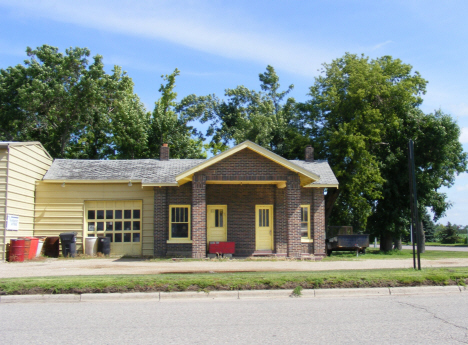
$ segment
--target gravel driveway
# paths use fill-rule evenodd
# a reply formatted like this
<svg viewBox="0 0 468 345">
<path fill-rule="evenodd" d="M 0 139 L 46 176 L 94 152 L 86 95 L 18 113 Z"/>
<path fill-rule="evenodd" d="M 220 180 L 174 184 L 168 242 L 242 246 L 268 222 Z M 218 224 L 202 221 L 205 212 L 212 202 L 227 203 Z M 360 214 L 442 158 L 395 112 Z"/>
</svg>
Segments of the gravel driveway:
<svg viewBox="0 0 468 345">
<path fill-rule="evenodd" d="M 61 276 L 78 275 L 140 274 L 183 273 L 206 272 L 243 272 L 266 271 L 311 271 L 334 270 L 370 269 L 391 268 L 409 268 L 413 267 L 412 259 L 382 260 L 329 261 L 316 262 L 312 261 L 290 261 L 286 260 L 270 261 L 254 261 L 234 260 L 226 261 L 210 260 L 188 261 L 151 261 L 140 259 L 100 258 L 98 259 L 47 259 L 43 261 L 35 261 L 20 263 L 0 263 L 0 277 L 6 278 L 11 277 Z M 423 268 L 434 267 L 453 267 L 468 266 L 468 258 L 455 258 L 451 259 L 429 260 L 421 260 Z"/>
</svg>

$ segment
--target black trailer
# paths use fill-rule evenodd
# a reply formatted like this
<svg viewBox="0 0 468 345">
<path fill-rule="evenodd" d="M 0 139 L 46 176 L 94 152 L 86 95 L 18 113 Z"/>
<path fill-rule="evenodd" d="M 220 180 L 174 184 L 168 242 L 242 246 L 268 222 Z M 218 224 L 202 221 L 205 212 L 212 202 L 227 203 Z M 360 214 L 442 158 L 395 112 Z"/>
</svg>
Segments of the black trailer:
<svg viewBox="0 0 468 345">
<path fill-rule="evenodd" d="M 369 247 L 369 234 L 353 234 L 352 227 L 348 226 L 344 226 L 340 227 L 328 227 L 327 232 L 326 246 L 327 254 L 329 257 L 333 251 L 354 251 L 358 253 L 365 253 L 367 247 Z"/>
</svg>

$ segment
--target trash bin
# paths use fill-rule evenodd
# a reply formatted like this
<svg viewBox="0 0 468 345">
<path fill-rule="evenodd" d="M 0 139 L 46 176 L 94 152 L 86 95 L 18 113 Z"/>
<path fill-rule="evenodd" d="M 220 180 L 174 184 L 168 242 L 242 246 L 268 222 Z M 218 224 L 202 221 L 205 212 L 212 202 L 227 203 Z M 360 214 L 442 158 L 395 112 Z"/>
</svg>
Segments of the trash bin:
<svg viewBox="0 0 468 345">
<path fill-rule="evenodd" d="M 87 237 L 85 240 L 85 254 L 91 256 L 95 256 L 97 252 L 97 247 L 98 241 L 97 243 L 98 238 L 96 237 Z"/>
<path fill-rule="evenodd" d="M 40 238 L 32 237 L 25 237 L 31 241 L 30 247 L 29 254 L 27 258 L 29 260 L 34 259 L 36 256 L 39 239 Z"/>
<path fill-rule="evenodd" d="M 36 253 L 36 257 L 40 257 L 44 243 L 44 240 L 43 239 L 39 239 Z"/>
<path fill-rule="evenodd" d="M 58 258 L 59 254 L 59 237 L 47 237 L 44 243 L 44 252 L 45 256 Z"/>
<path fill-rule="evenodd" d="M 71 232 L 67 233 L 61 233 L 60 236 L 60 241 L 62 245 L 62 255 L 65 257 L 72 256 L 70 257 L 75 257 L 76 253 L 76 237 L 77 233 L 75 232 Z"/>
<path fill-rule="evenodd" d="M 12 239 L 11 238 L 10 243 L 9 262 L 23 262 L 24 260 L 24 252 L 25 240 L 23 239 Z"/>
<path fill-rule="evenodd" d="M 31 249 L 31 242 L 32 242 L 30 238 L 24 237 L 22 237 L 18 239 L 20 240 L 24 240 L 24 260 L 29 260 L 30 253 Z"/>
<path fill-rule="evenodd" d="M 110 238 L 106 237 L 98 237 L 98 252 L 99 252 L 105 255 L 110 255 Z"/>
</svg>

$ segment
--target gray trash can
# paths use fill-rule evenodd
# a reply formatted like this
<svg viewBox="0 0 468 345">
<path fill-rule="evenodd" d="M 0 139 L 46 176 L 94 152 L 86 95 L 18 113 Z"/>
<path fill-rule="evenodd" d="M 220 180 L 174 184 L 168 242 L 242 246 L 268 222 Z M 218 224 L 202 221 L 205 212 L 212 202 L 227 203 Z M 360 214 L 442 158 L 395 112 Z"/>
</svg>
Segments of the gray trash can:
<svg viewBox="0 0 468 345">
<path fill-rule="evenodd" d="M 98 237 L 98 252 L 99 252 L 105 255 L 110 255 L 110 238 L 106 237 Z"/>
<path fill-rule="evenodd" d="M 60 236 L 60 241 L 62 245 L 62 255 L 65 257 L 72 256 L 70 257 L 75 257 L 76 255 L 76 237 L 77 233 L 75 232 L 70 232 L 66 233 L 61 233 Z"/>
</svg>

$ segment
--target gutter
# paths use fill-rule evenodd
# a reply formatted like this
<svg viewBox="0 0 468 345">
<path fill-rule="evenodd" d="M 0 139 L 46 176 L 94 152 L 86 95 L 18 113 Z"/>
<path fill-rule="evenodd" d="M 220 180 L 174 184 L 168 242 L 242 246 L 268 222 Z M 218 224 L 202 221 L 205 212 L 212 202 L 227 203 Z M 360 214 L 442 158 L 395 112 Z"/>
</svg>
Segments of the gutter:
<svg viewBox="0 0 468 345">
<path fill-rule="evenodd" d="M 6 244 L 7 215 L 7 211 L 8 207 L 7 206 L 8 202 L 8 198 L 9 178 L 9 172 L 10 152 L 10 145 L 8 145 L 7 148 L 7 165 L 6 180 L 5 201 L 5 208 L 4 217 L 5 215 L 4 223 L 3 244 L 3 262 L 6 262 L 6 250 L 7 242 Z"/>
</svg>

